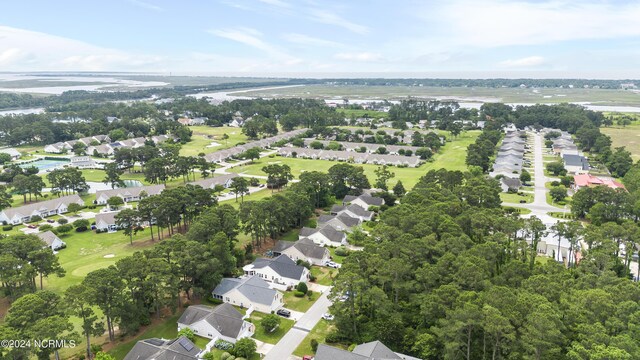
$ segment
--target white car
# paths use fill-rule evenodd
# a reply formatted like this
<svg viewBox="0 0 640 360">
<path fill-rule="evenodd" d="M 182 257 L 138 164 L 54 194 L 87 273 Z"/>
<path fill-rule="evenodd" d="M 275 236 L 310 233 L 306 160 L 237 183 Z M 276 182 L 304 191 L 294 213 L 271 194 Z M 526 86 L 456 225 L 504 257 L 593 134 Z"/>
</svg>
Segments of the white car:
<svg viewBox="0 0 640 360">
<path fill-rule="evenodd" d="M 336 263 L 332 261 L 329 261 L 324 264 L 328 267 L 335 268 L 339 268 L 339 264 Z"/>
<path fill-rule="evenodd" d="M 325 320 L 330 321 L 334 320 L 334 316 L 328 313 L 326 313 L 322 315 L 322 318 Z"/>
</svg>

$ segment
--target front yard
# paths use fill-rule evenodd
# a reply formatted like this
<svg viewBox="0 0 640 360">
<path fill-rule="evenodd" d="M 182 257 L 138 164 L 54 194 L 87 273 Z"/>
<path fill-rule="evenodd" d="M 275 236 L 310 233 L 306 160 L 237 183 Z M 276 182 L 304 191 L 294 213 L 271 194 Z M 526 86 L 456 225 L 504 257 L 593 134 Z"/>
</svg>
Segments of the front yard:
<svg viewBox="0 0 640 360">
<path fill-rule="evenodd" d="M 303 340 L 299 346 L 295 350 L 293 354 L 301 357 L 305 355 L 310 355 L 315 354 L 311 347 L 311 340 L 314 339 L 320 344 L 325 343 L 325 339 L 328 334 L 335 329 L 335 325 L 330 321 L 325 320 L 321 319 L 311 331 Z M 346 349 L 347 347 L 343 345 L 337 344 L 331 344 L 331 346 L 338 347 Z"/>
<path fill-rule="evenodd" d="M 267 343 L 272 344 L 276 344 L 291 328 L 294 325 L 295 321 L 281 317 L 280 325 L 277 329 L 270 333 L 266 332 L 264 328 L 261 326 L 260 322 L 267 314 L 262 313 L 253 311 L 248 320 L 249 321 L 255 324 L 255 333 L 253 337 L 257 340 Z"/>
<path fill-rule="evenodd" d="M 521 200 L 525 200 L 526 203 L 530 203 L 533 202 L 533 194 L 527 193 L 521 193 L 524 195 L 520 195 L 517 193 L 500 193 L 500 197 L 502 201 L 502 202 L 511 203 L 520 203 Z"/>
<path fill-rule="evenodd" d="M 316 277 L 315 283 L 322 285 L 330 286 L 333 282 L 333 278 L 337 275 L 338 270 L 326 267 L 312 266 L 311 270 L 311 274 Z"/>
<path fill-rule="evenodd" d="M 295 291 L 284 291 L 284 307 L 292 310 L 302 312 L 306 312 L 321 295 L 317 292 L 312 292 L 310 297 L 306 295 L 302 297 L 298 297 L 294 296 Z"/>
</svg>

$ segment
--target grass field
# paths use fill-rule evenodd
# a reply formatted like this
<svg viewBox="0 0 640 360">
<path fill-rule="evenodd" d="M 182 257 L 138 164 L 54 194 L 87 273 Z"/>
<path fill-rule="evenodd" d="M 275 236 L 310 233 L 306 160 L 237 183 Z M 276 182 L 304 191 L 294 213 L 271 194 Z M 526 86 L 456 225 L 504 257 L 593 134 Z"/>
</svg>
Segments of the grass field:
<svg viewBox="0 0 640 360">
<path fill-rule="evenodd" d="M 391 167 L 390 170 L 395 173 L 395 177 L 389 181 L 389 187 L 391 187 L 399 180 L 401 180 L 406 189 L 410 189 L 417 183 L 420 177 L 430 170 L 435 169 L 445 168 L 449 170 L 466 170 L 466 149 L 469 144 L 473 143 L 479 134 L 479 131 L 470 131 L 460 135 L 456 140 L 446 144 L 443 148 L 440 153 L 434 156 L 434 161 L 425 163 L 416 168 L 407 168 Z M 335 161 L 292 158 L 274 156 L 273 158 L 269 157 L 259 159 L 252 164 L 243 165 L 232 168 L 228 170 L 232 172 L 256 175 L 265 175 L 261 168 L 270 164 L 286 164 L 290 166 L 294 177 L 298 178 L 301 173 L 305 171 L 317 171 L 326 172 L 332 166 L 339 163 Z M 375 180 L 376 176 L 374 172 L 379 166 L 371 164 L 362 164 L 365 174 L 372 184 Z"/>
<path fill-rule="evenodd" d="M 537 89 L 525 88 L 446 87 L 410 86 L 351 86 L 329 85 L 308 85 L 304 86 L 269 90 L 260 90 L 244 92 L 242 96 L 261 97 L 271 97 L 276 94 L 280 97 L 294 97 L 332 99 L 341 99 L 345 97 L 352 99 L 397 99 L 409 97 L 417 97 L 445 99 L 464 101 L 478 101 L 528 103 L 595 102 L 599 105 L 640 105 L 640 94 L 628 91 L 614 89 L 552 88 L 541 88 Z"/>
<path fill-rule="evenodd" d="M 301 357 L 305 355 L 310 355 L 314 354 L 310 344 L 312 339 L 316 339 L 318 343 L 325 343 L 325 338 L 335 327 L 331 322 L 323 319 L 322 318 L 303 340 L 293 353 L 295 355 Z M 331 344 L 331 346 L 342 347 L 346 349 L 346 346 L 340 346 L 336 344 Z"/>
<path fill-rule="evenodd" d="M 305 312 L 309 309 L 318 298 L 320 294 L 314 292 L 310 298 L 308 296 L 298 297 L 294 297 L 294 291 L 284 291 L 284 306 L 289 309 L 296 311 Z"/>
<path fill-rule="evenodd" d="M 526 203 L 530 203 L 533 202 L 533 194 L 525 193 L 523 194 L 525 195 L 520 195 L 516 193 L 500 193 L 500 197 L 502 201 L 502 202 L 513 203 L 520 203 L 521 199 L 526 201 Z"/>
<path fill-rule="evenodd" d="M 248 141 L 247 137 L 242 133 L 240 128 L 227 127 L 193 126 L 189 128 L 193 131 L 192 139 L 193 140 L 181 146 L 180 155 L 187 156 L 196 156 L 201 153 L 209 153 L 228 148 L 234 146 L 238 143 Z M 213 142 L 220 144 L 212 147 L 207 147 Z M 222 139 L 224 133 L 230 137 L 225 140 Z"/>
<path fill-rule="evenodd" d="M 255 332 L 253 337 L 258 340 L 267 343 L 272 344 L 276 344 L 291 328 L 296 323 L 292 320 L 284 318 L 281 318 L 280 326 L 273 332 L 267 333 L 264 328 L 260 325 L 260 321 L 264 318 L 265 314 L 253 311 L 255 312 L 251 312 L 250 320 L 255 326 Z"/>
<path fill-rule="evenodd" d="M 633 160 L 636 161 L 640 160 L 640 123 L 636 123 L 625 127 L 618 126 L 608 127 L 600 127 L 601 132 L 611 137 L 612 143 L 612 148 L 624 146 L 627 150 L 631 152 Z"/>
<path fill-rule="evenodd" d="M 333 278 L 337 275 L 337 270 L 326 267 L 314 266 L 311 269 L 311 274 L 316 277 L 315 283 L 322 285 L 330 286 L 333 282 Z"/>
</svg>

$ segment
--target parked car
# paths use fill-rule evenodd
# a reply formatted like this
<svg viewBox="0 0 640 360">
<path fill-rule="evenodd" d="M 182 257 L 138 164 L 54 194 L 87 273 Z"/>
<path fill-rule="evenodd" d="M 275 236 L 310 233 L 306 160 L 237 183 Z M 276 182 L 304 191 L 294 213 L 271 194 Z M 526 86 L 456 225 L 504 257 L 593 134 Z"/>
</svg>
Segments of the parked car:
<svg viewBox="0 0 640 360">
<path fill-rule="evenodd" d="M 286 318 L 290 317 L 291 313 L 291 312 L 285 309 L 281 309 L 277 310 L 276 314 Z"/>
<path fill-rule="evenodd" d="M 55 223 L 55 220 L 51 219 L 50 219 L 45 220 L 49 223 Z"/>
<path fill-rule="evenodd" d="M 339 268 L 339 264 L 336 263 L 332 261 L 328 261 L 326 264 L 327 267 L 335 268 Z"/>
<path fill-rule="evenodd" d="M 322 318 L 325 320 L 330 321 L 334 320 L 334 316 L 333 315 L 329 313 L 326 313 L 322 315 Z"/>
<path fill-rule="evenodd" d="M 27 226 L 27 227 L 31 229 L 35 229 L 38 227 L 35 225 L 31 224 Z"/>
<path fill-rule="evenodd" d="M 311 355 L 307 355 L 303 356 L 302 360 L 314 360 L 314 357 Z"/>
</svg>

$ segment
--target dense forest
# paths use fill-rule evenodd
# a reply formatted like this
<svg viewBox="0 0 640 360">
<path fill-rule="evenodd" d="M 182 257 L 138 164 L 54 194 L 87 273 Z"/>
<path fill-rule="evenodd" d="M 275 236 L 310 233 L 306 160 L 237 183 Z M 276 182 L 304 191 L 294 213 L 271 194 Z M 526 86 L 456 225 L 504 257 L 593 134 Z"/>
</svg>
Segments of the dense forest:
<svg viewBox="0 0 640 360">
<path fill-rule="evenodd" d="M 629 279 L 629 272 L 615 250 L 615 241 L 597 226 L 590 233 L 590 248 L 581 250 L 581 261 L 569 261 L 568 268 L 562 264 L 536 258 L 536 245 L 545 228 L 538 218 L 525 219 L 505 214 L 500 207 L 499 188 L 496 181 L 477 174 L 440 170 L 430 172 L 395 206 L 382 213 L 380 220 L 367 238 L 364 251 L 351 254 L 343 264 L 332 292 L 335 301 L 331 311 L 336 317 L 337 331 L 327 336 L 327 342 L 359 343 L 378 339 L 395 350 L 427 359 L 640 359 L 637 328 L 640 311 L 640 287 Z M 575 244 L 583 227 L 570 222 L 561 234 Z"/>
</svg>

